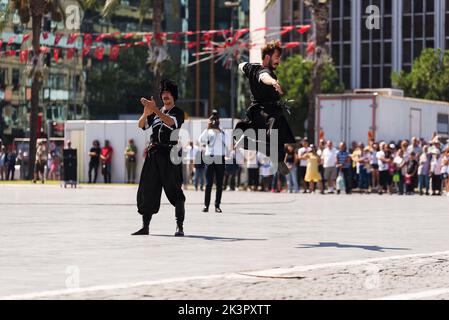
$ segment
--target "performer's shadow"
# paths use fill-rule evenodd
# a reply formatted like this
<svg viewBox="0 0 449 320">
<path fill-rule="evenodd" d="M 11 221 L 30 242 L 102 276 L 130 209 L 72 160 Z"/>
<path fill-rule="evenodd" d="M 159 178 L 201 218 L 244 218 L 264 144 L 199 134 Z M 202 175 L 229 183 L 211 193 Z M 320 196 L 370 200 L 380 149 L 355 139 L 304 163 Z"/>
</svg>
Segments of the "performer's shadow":
<svg viewBox="0 0 449 320">
<path fill-rule="evenodd" d="M 242 238 L 222 237 L 211 236 L 191 235 L 186 235 L 182 238 L 202 239 L 200 240 L 217 241 L 229 242 L 246 241 L 267 241 L 267 239 L 247 238 Z M 164 237 L 168 237 L 172 238 L 175 236 L 171 235 L 157 234 L 153 234 L 150 236 Z"/>
<path fill-rule="evenodd" d="M 371 251 L 381 252 L 385 252 L 385 250 L 397 250 L 399 251 L 412 250 L 408 248 L 395 248 L 375 246 L 369 245 L 352 245 L 348 244 L 332 243 L 321 242 L 318 244 L 301 244 L 301 247 L 296 247 L 299 249 L 320 248 L 328 248 L 332 247 L 339 248 L 348 248 L 361 249 Z"/>
</svg>

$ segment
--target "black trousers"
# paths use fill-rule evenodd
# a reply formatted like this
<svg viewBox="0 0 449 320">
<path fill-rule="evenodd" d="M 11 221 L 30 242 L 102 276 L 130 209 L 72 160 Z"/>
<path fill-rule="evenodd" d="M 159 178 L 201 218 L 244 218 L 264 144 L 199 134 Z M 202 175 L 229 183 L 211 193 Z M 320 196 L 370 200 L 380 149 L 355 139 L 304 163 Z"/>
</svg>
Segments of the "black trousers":
<svg viewBox="0 0 449 320">
<path fill-rule="evenodd" d="M 390 183 L 389 178 L 390 180 L 390 174 L 388 170 L 384 170 L 386 171 L 380 171 L 379 174 L 379 183 L 384 192 L 388 191 L 388 187 Z"/>
<path fill-rule="evenodd" d="M 137 206 L 139 214 L 146 216 L 151 216 L 159 212 L 162 190 L 163 189 L 170 203 L 176 207 L 176 203 L 181 202 L 185 202 L 186 199 L 181 187 L 182 183 L 182 177 L 180 168 L 181 164 L 178 165 L 173 163 L 170 158 L 170 150 L 162 147 L 155 147 L 150 150 L 145 160 L 143 168 L 141 173 L 139 186 L 137 194 Z M 185 217 L 181 217 L 181 223 Z"/>
<path fill-rule="evenodd" d="M 259 169 L 257 168 L 248 168 L 248 185 L 258 187 L 259 185 Z"/>
<path fill-rule="evenodd" d="M 216 189 L 215 207 L 219 207 L 221 203 L 222 194 L 223 186 L 223 182 L 225 167 L 224 157 L 215 157 L 214 161 L 210 160 L 207 162 L 206 169 L 206 178 L 205 201 L 205 207 L 209 207 L 211 199 L 211 192 L 214 181 L 215 179 Z"/>
<path fill-rule="evenodd" d="M 278 161 L 283 161 L 285 156 L 284 144 L 294 144 L 296 141 L 292 131 L 286 119 L 283 114 L 281 107 L 274 104 L 268 104 L 264 105 L 258 104 L 254 104 L 249 107 L 247 111 L 247 115 L 246 119 L 238 123 L 235 129 L 239 129 L 243 131 L 250 129 L 254 129 L 256 134 L 256 139 L 260 141 L 258 134 L 258 130 L 261 129 L 267 130 L 267 141 L 268 145 L 266 147 L 267 155 L 270 156 L 270 131 L 274 129 L 278 130 L 278 139 L 277 143 Z M 235 135 L 236 140 L 239 140 L 241 136 Z M 245 144 L 244 149 L 249 149 L 249 147 Z"/>
<path fill-rule="evenodd" d="M 88 170 L 89 178 L 89 182 L 92 182 L 92 170 L 94 173 L 94 178 L 93 182 L 96 183 L 97 181 L 98 171 L 99 163 L 95 163 L 89 162 L 89 172 Z"/>
<path fill-rule="evenodd" d="M 434 194 L 437 192 L 440 194 L 441 194 L 442 186 L 442 176 L 440 175 L 432 175 L 432 190 Z"/>
<path fill-rule="evenodd" d="M 345 191 L 348 195 L 349 194 L 352 192 L 352 181 L 353 183 L 352 176 L 352 168 L 341 168 L 345 182 Z"/>
</svg>

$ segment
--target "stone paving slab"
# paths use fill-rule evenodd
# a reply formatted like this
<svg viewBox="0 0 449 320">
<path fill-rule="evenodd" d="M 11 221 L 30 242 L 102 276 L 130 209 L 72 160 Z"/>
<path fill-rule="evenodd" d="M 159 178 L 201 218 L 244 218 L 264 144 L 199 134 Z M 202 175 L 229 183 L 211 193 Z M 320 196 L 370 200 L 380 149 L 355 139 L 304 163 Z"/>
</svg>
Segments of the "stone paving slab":
<svg viewBox="0 0 449 320">
<path fill-rule="evenodd" d="M 225 274 L 237 274 L 242 272 L 394 256 L 449 251 L 449 199 L 445 197 L 410 197 L 369 195 L 333 196 L 236 192 L 225 192 L 223 196 L 223 214 L 201 212 L 204 193 L 187 191 L 185 239 L 172 237 L 175 230 L 174 209 L 164 197 L 160 213 L 152 220 L 150 237 L 130 237 L 131 233 L 139 228 L 141 222 L 135 208 L 136 186 L 81 186 L 77 189 L 62 189 L 58 186 L 42 185 L 0 185 L 0 297 L 71 288 L 78 285 L 82 288 L 97 286 Z M 234 297 L 244 296 L 250 292 L 261 293 L 259 298 L 264 299 L 263 290 L 250 289 L 274 284 L 265 279 L 244 279 L 244 286 L 235 283 Z M 274 298 L 289 298 L 294 296 L 300 298 L 315 297 L 311 294 L 285 290 L 284 286 L 295 288 L 297 279 L 276 282 Z M 231 293 L 234 287 L 225 283 L 215 286 L 217 297 L 223 292 Z M 193 300 L 203 292 L 215 296 L 205 288 L 190 286 L 195 293 L 187 293 Z M 354 298 L 352 287 L 350 291 L 344 291 L 342 296 Z M 165 298 L 182 297 L 182 293 L 172 293 Z M 117 298 L 126 297 L 131 294 L 119 292 Z M 326 298 L 336 294 L 330 287 Z M 142 298 L 142 292 L 137 292 L 135 298 Z M 397 292 L 385 290 L 385 295 Z"/>
</svg>

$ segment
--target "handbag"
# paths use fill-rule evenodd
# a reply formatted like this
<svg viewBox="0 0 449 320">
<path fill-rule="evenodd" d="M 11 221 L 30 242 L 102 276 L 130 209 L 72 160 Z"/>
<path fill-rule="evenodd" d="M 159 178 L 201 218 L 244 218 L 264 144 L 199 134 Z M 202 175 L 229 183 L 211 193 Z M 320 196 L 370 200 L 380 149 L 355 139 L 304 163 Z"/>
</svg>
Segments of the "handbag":
<svg viewBox="0 0 449 320">
<path fill-rule="evenodd" d="M 399 183 L 400 181 L 400 175 L 397 171 L 395 174 L 394 172 L 393 179 L 393 183 Z"/>
</svg>

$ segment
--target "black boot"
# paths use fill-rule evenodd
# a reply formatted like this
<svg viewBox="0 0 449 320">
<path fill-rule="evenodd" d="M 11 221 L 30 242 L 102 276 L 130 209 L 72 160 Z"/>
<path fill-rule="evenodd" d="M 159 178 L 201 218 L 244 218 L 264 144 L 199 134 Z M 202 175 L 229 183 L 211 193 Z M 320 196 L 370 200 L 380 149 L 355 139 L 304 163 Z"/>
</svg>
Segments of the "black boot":
<svg viewBox="0 0 449 320">
<path fill-rule="evenodd" d="M 152 215 L 142 215 L 143 225 L 142 229 L 132 234 L 133 235 L 149 235 L 149 226 L 151 219 Z"/>
<path fill-rule="evenodd" d="M 175 212 L 176 216 L 177 228 L 175 233 L 175 237 L 183 237 L 184 235 L 183 224 L 185 216 L 185 202 L 181 201 L 177 202 L 176 201 Z"/>
</svg>

